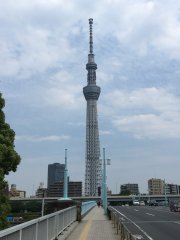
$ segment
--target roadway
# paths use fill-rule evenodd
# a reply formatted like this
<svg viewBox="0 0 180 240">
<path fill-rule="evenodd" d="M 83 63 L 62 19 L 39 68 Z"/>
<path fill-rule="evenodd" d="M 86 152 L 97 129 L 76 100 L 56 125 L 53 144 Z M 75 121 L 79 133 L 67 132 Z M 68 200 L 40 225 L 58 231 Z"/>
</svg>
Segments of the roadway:
<svg viewBox="0 0 180 240">
<path fill-rule="evenodd" d="M 112 210 L 117 212 L 118 216 L 122 222 L 126 225 L 133 235 L 137 235 L 137 239 L 148 240 L 179 240 L 180 238 L 180 212 L 170 212 L 169 208 L 168 207 L 152 206 L 154 207 L 148 206 L 118 206 L 110 208 L 114 209 Z"/>
</svg>

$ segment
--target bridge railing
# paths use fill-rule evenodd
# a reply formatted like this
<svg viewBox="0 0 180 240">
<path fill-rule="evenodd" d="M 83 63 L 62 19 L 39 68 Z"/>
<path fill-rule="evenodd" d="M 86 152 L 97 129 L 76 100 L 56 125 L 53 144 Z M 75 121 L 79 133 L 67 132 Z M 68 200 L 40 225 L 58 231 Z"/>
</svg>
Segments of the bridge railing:
<svg viewBox="0 0 180 240">
<path fill-rule="evenodd" d="M 3 240 L 53 240 L 57 238 L 60 233 L 61 233 L 70 225 L 77 219 L 77 211 L 76 206 L 73 206 L 59 211 L 27 222 L 7 229 L 2 231 L 0 231 L 0 239 Z"/>
<path fill-rule="evenodd" d="M 74 222 L 81 219 L 81 218 L 96 205 L 96 201 L 88 201 L 86 202 L 82 202 L 81 205 L 81 211 L 78 213 L 78 206 L 75 206 L 67 208 L 51 214 L 46 215 L 42 217 L 26 222 L 10 228 L 0 231 L 0 240 L 52 240 L 57 239 L 58 235 L 60 234 L 69 226 Z M 79 219 L 78 218 L 78 214 L 81 214 L 80 215 Z"/>
<path fill-rule="evenodd" d="M 97 205 L 96 201 L 89 201 L 85 202 L 82 202 L 81 209 L 81 215 L 82 217 L 95 206 Z"/>
<path fill-rule="evenodd" d="M 110 208 L 108 208 L 109 210 L 110 217 L 112 221 L 113 225 L 113 226 L 116 230 L 116 232 L 119 236 L 120 234 L 120 239 L 123 240 L 137 240 L 136 236 L 133 235 L 125 225 L 125 224 L 122 223 L 119 218 L 117 213 L 115 212 Z"/>
</svg>

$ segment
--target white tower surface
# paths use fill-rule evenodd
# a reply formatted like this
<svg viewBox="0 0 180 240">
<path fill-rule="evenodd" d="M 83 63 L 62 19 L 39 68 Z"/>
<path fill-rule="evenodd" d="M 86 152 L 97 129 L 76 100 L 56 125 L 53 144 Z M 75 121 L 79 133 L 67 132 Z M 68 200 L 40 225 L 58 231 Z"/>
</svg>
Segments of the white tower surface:
<svg viewBox="0 0 180 240">
<path fill-rule="evenodd" d="M 86 153 L 85 176 L 85 196 L 98 196 L 98 189 L 101 185 L 101 173 L 100 152 L 99 131 L 98 126 L 97 105 L 97 101 L 99 97 L 101 91 L 100 87 L 96 85 L 96 73 L 97 65 L 94 61 L 93 46 L 93 39 L 92 30 L 93 18 L 89 19 L 90 33 L 90 50 L 88 56 L 88 63 L 86 64 L 86 68 L 88 72 L 87 77 L 87 86 L 83 88 L 83 92 L 87 103 L 86 128 Z"/>
</svg>

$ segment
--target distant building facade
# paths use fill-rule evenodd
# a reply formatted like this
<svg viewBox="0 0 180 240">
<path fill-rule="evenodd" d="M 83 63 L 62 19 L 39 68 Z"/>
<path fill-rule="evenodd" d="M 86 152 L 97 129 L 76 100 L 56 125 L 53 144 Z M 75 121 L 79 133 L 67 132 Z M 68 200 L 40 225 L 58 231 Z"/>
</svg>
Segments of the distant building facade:
<svg viewBox="0 0 180 240">
<path fill-rule="evenodd" d="M 107 190 L 107 196 L 111 196 L 112 194 L 112 190 L 108 189 Z"/>
<path fill-rule="evenodd" d="M 40 185 L 36 191 L 36 195 L 34 195 L 38 198 L 48 197 L 47 196 L 47 188 L 44 188 L 44 184 L 42 183 L 40 183 Z"/>
<path fill-rule="evenodd" d="M 179 196 L 180 192 L 180 185 L 178 185 L 178 191 L 177 193 Z"/>
<path fill-rule="evenodd" d="M 148 190 L 150 195 L 163 195 L 165 191 L 164 192 L 165 187 L 164 189 L 165 184 L 164 180 L 160 179 L 152 178 L 153 179 L 149 179 L 148 182 Z"/>
<path fill-rule="evenodd" d="M 80 181 L 69 181 L 68 184 L 68 197 L 78 197 L 82 196 L 82 182 Z M 64 183 L 62 182 L 57 182 L 49 186 L 48 191 L 48 197 L 63 197 Z"/>
<path fill-rule="evenodd" d="M 120 191 L 123 195 L 123 191 L 124 193 L 129 191 L 130 194 L 137 195 L 139 194 L 139 189 L 138 184 L 134 183 L 126 183 L 128 184 L 124 184 L 120 186 Z"/>
<path fill-rule="evenodd" d="M 167 183 L 165 184 L 166 190 L 166 194 L 169 195 L 175 195 L 179 194 L 179 186 L 176 184 L 171 184 Z"/>
<path fill-rule="evenodd" d="M 15 197 L 13 198 L 25 198 L 26 196 L 26 191 L 21 190 L 17 190 L 16 188 L 16 184 L 12 184 L 10 189 L 9 192 L 9 197 L 11 198 Z"/>
<path fill-rule="evenodd" d="M 47 186 L 48 190 L 51 184 L 52 185 L 58 182 L 63 182 L 64 180 L 64 174 L 65 164 L 55 163 L 51 164 L 49 164 L 48 167 L 48 179 Z"/>
</svg>

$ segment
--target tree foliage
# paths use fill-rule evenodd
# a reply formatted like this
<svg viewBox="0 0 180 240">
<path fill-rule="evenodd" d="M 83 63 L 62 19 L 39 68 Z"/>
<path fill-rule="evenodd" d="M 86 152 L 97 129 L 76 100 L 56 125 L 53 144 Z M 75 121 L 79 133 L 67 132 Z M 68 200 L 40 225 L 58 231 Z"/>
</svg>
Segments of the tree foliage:
<svg viewBox="0 0 180 240">
<path fill-rule="evenodd" d="M 15 133 L 5 121 L 5 115 L 2 109 L 3 109 L 5 105 L 5 101 L 2 97 L 2 95 L 0 92 L 0 229 L 4 229 L 7 225 L 6 217 L 9 210 L 8 198 L 5 192 L 5 190 L 7 187 L 7 183 L 5 180 L 5 176 L 9 174 L 10 170 L 11 171 L 15 172 L 19 163 L 20 163 L 20 157 L 16 151 L 15 150 L 14 142 L 15 138 Z"/>
<path fill-rule="evenodd" d="M 128 189 L 123 189 L 122 191 L 121 189 L 120 195 L 123 196 L 129 196 L 131 193 L 132 192 Z"/>
<path fill-rule="evenodd" d="M 27 201 L 18 201 L 12 200 L 14 201 L 10 201 L 11 208 L 11 212 L 14 213 L 19 213 L 27 211 L 28 212 L 41 212 L 42 208 L 42 202 L 41 200 L 37 201 L 31 201 L 33 200 Z"/>
</svg>

